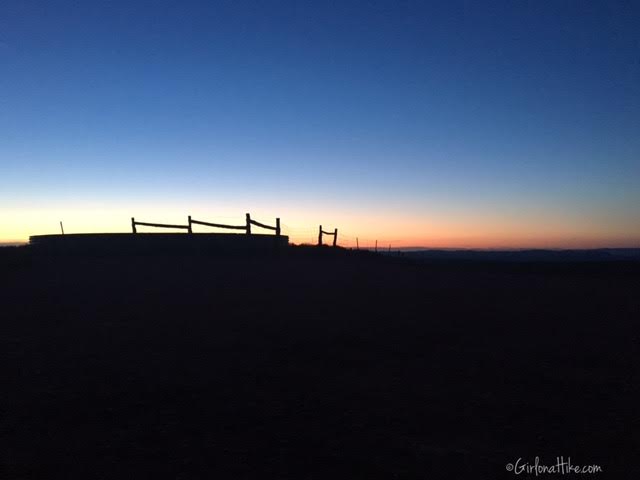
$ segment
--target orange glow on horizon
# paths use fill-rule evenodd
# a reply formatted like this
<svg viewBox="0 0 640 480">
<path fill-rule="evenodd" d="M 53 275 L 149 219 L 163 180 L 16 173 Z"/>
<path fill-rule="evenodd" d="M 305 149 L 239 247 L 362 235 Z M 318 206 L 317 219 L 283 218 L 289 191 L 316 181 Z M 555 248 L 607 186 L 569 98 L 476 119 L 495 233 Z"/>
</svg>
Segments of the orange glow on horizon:
<svg viewBox="0 0 640 480">
<path fill-rule="evenodd" d="M 384 212 L 375 215 L 367 212 L 341 210 L 331 206 L 322 209 L 300 208 L 286 208 L 282 205 L 271 205 L 258 209 L 237 209 L 228 205 L 206 206 L 195 209 L 182 205 L 167 207 L 143 203 L 136 209 L 87 204 L 84 208 L 56 205 L 40 208 L 23 208 L 0 212 L 0 244 L 27 242 L 30 235 L 60 233 L 59 220 L 63 221 L 65 233 L 94 233 L 131 232 L 130 219 L 132 214 L 140 221 L 186 225 L 188 213 L 198 219 L 218 223 L 244 225 L 244 212 L 249 211 L 254 219 L 267 224 L 275 224 L 275 216 L 281 216 L 282 233 L 289 236 L 293 244 L 317 244 L 318 227 L 321 223 L 328 232 L 338 227 L 338 245 L 350 248 L 373 248 L 377 239 L 379 248 L 401 248 L 414 247 L 437 248 L 570 248 L 640 247 L 640 225 L 631 227 L 625 222 L 596 223 L 591 219 L 554 215 L 533 215 L 518 217 L 497 216 L 462 213 L 455 215 L 430 212 L 422 216 Z M 194 232 L 221 232 L 234 233 L 234 231 L 197 227 Z M 158 232 L 166 230 L 142 227 L 139 231 Z M 256 227 L 254 233 L 271 233 Z M 331 236 L 324 240 L 330 244 Z"/>
</svg>

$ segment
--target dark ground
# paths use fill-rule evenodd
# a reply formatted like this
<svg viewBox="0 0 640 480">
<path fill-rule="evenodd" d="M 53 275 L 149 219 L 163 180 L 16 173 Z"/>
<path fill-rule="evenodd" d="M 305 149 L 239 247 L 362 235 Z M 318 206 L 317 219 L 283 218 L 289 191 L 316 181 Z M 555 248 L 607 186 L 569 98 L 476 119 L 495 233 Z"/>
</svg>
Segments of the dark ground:
<svg viewBox="0 0 640 480">
<path fill-rule="evenodd" d="M 639 366 L 640 352 L 640 262 L 569 264 L 415 263 L 354 252 L 295 250 L 279 257 L 234 258 L 182 257 L 38 258 L 21 249 L 0 249 L 0 274 L 2 370 L 1 478 L 210 479 L 454 478 L 461 479 L 535 478 L 535 474 L 508 474 L 504 466 L 519 459 L 553 465 L 557 456 L 570 457 L 573 465 L 599 464 L 605 473 L 590 475 L 543 475 L 539 478 L 640 478 Z"/>
</svg>

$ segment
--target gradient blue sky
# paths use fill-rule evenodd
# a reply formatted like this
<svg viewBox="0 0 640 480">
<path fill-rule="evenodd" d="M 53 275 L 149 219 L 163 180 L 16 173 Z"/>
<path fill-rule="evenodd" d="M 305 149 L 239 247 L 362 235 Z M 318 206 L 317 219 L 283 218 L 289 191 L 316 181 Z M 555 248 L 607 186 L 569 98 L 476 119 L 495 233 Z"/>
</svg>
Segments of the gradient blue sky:
<svg viewBox="0 0 640 480">
<path fill-rule="evenodd" d="M 131 215 L 152 221 L 178 221 L 191 212 L 207 219 L 243 218 L 245 210 L 267 218 L 281 216 L 294 241 L 311 241 L 318 224 L 341 228 L 344 245 L 377 239 L 398 246 L 504 247 L 640 246 L 640 3 L 611 1 L 470 1 L 462 2 L 362 1 L 50 1 L 6 0 L 0 3 L 0 241 L 25 241 L 29 234 L 56 233 L 61 219 L 69 231 L 128 231 Z"/>
</svg>

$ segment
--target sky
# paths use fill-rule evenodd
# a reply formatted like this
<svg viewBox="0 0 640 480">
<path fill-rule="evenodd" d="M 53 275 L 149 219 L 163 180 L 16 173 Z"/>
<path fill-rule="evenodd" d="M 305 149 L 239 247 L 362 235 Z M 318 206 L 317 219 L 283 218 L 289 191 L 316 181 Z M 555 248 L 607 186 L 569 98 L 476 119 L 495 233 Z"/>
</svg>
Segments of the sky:
<svg viewBox="0 0 640 480">
<path fill-rule="evenodd" d="M 149 222 L 186 223 L 187 215 L 210 222 L 242 223 L 246 212 L 268 224 L 279 216 L 293 243 L 316 242 L 318 225 L 338 229 L 341 246 L 370 245 L 482 248 L 640 247 L 640 3 L 629 1 L 443 1 L 189 1 L 55 1 L 5 0 L 0 3 L 0 243 L 28 241 L 29 235 L 59 233 L 61 220 L 67 233 L 130 231 L 130 217 Z"/>
</svg>

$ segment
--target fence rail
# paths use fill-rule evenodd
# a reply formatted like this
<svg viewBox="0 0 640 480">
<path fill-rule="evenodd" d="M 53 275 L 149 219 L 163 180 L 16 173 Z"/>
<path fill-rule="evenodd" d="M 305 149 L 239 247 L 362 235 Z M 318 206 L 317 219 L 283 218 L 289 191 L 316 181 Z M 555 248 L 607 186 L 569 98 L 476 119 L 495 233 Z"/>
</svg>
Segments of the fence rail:
<svg viewBox="0 0 640 480">
<path fill-rule="evenodd" d="M 136 221 L 134 217 L 131 218 L 132 230 L 134 234 L 137 233 L 137 226 L 146 226 L 160 228 L 169 228 L 184 229 L 188 231 L 188 233 L 193 233 L 192 225 L 199 225 L 225 229 L 244 230 L 246 234 L 251 234 L 251 225 L 274 231 L 277 237 L 281 236 L 280 218 L 276 218 L 276 222 L 275 226 L 265 224 L 252 219 L 249 213 L 246 213 L 246 225 L 228 225 L 202 221 L 193 219 L 189 214 L 188 219 L 188 224 L 186 225 L 165 224 Z"/>
<path fill-rule="evenodd" d="M 159 228 L 163 228 L 187 230 L 189 234 L 193 234 L 193 225 L 197 225 L 216 228 L 238 230 L 242 230 L 248 235 L 252 235 L 252 226 L 274 231 L 277 237 L 281 237 L 281 223 L 280 218 L 275 218 L 275 226 L 266 224 L 253 219 L 249 213 L 246 213 L 245 221 L 245 225 L 232 225 L 209 222 L 201 220 L 193 219 L 189 214 L 187 225 L 168 224 L 137 221 L 131 216 L 132 233 L 137 234 L 137 226 L 145 226 Z M 332 246 L 336 248 L 338 237 L 338 229 L 336 228 L 332 231 L 325 231 L 320 224 L 318 231 L 318 246 L 323 245 L 323 235 L 333 237 Z M 358 239 L 355 240 L 358 247 Z"/>
<path fill-rule="evenodd" d="M 257 221 L 251 219 L 249 214 L 247 212 L 247 223 L 249 231 L 250 231 L 250 225 L 254 225 L 262 228 L 272 230 L 276 232 L 276 236 L 280 236 L 281 233 L 280 218 L 276 218 L 276 225 L 274 226 L 267 225 Z"/>
<path fill-rule="evenodd" d="M 190 225 L 194 224 L 213 227 L 215 228 L 232 229 L 246 230 L 246 225 L 239 226 L 237 225 L 228 225 L 206 222 L 198 220 L 194 220 L 190 215 L 188 219 Z"/>
<path fill-rule="evenodd" d="M 326 235 L 333 236 L 333 247 L 336 247 L 337 243 L 338 233 L 338 229 L 336 228 L 335 227 L 334 232 L 328 232 L 323 230 L 322 225 L 319 226 L 318 241 L 318 246 L 321 246 L 323 243 L 323 235 Z"/>
<path fill-rule="evenodd" d="M 181 225 L 165 224 L 161 224 L 145 222 L 136 221 L 133 216 L 131 219 L 133 234 L 137 233 L 137 229 L 136 226 L 147 226 L 161 228 L 185 229 L 191 234 L 191 225 Z"/>
</svg>

